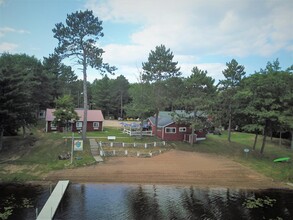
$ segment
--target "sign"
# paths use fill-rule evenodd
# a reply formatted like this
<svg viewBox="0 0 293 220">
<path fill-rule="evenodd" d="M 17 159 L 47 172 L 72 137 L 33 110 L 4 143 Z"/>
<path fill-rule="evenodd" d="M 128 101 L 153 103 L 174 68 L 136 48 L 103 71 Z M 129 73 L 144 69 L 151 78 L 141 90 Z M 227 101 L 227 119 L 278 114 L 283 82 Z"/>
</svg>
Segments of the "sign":
<svg viewBox="0 0 293 220">
<path fill-rule="evenodd" d="M 74 151 L 83 151 L 83 140 L 74 140 Z"/>
</svg>

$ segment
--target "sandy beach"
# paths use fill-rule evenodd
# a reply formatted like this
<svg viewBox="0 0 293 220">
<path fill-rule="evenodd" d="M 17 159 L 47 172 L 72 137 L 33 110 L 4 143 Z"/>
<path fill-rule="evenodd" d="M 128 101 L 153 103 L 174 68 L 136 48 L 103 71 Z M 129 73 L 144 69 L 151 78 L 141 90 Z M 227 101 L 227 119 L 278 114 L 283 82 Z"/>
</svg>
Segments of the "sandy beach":
<svg viewBox="0 0 293 220">
<path fill-rule="evenodd" d="M 251 169 L 231 160 L 221 156 L 192 152 L 188 152 L 171 150 L 157 156 L 150 158 L 124 157 L 112 157 L 108 158 L 103 162 L 90 166 L 81 168 L 60 170 L 49 173 L 44 180 L 54 181 L 62 179 L 67 179 L 71 181 L 80 183 L 84 182 L 101 183 L 127 183 L 150 184 L 158 184 L 191 185 L 199 187 L 221 187 L 238 188 L 255 189 L 278 188 L 289 188 L 284 183 L 276 182 L 269 178 L 256 172 Z M 113 127 L 120 127 L 120 121 L 110 120 L 104 120 L 104 126 Z"/>
<path fill-rule="evenodd" d="M 219 156 L 213 156 L 206 154 L 191 152 L 187 152 L 172 150 L 151 158 L 121 157 L 112 157 L 101 163 L 86 167 L 74 169 L 67 169 L 53 172 L 46 176 L 44 180 L 54 181 L 62 179 L 67 179 L 73 182 L 84 183 L 127 183 L 150 184 L 163 184 L 186 185 L 191 185 L 201 187 L 221 187 L 254 189 L 277 188 L 282 188 L 289 187 L 284 184 L 274 181 L 240 164 Z"/>
</svg>

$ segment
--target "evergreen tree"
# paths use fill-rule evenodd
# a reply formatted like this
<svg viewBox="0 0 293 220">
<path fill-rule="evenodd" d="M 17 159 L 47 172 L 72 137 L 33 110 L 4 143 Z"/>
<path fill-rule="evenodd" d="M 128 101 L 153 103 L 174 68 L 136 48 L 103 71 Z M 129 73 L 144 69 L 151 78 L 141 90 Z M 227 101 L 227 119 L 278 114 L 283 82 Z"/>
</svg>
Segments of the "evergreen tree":
<svg viewBox="0 0 293 220">
<path fill-rule="evenodd" d="M 107 71 L 107 72 L 111 73 L 117 69 L 108 65 L 110 64 L 104 63 L 103 62 L 102 56 L 104 52 L 101 48 L 97 47 L 97 42 L 100 38 L 104 36 L 103 32 L 102 23 L 99 18 L 94 16 L 92 11 L 87 10 L 85 11 L 78 11 L 74 13 L 67 15 L 66 24 L 61 23 L 57 23 L 53 29 L 54 37 L 59 41 L 58 46 L 54 51 L 63 58 L 71 57 L 75 59 L 77 64 L 82 66 L 83 74 L 83 86 L 84 108 L 84 117 L 82 135 L 84 142 L 86 138 L 87 122 L 88 95 L 87 92 L 87 68 L 89 67 L 97 69 L 103 72 Z"/>
<path fill-rule="evenodd" d="M 158 124 L 158 115 L 160 110 L 167 106 L 168 103 L 166 97 L 168 96 L 168 92 L 166 89 L 164 81 L 170 78 L 174 77 L 178 77 L 181 75 L 180 68 L 177 67 L 178 63 L 173 61 L 174 56 L 172 52 L 163 45 L 159 45 L 161 46 L 156 46 L 155 51 L 151 50 L 149 54 L 148 61 L 142 63 L 143 72 L 142 76 L 142 80 L 152 83 L 153 91 L 155 95 L 153 97 L 153 105 L 155 110 L 156 116 L 156 129 Z M 155 135 L 157 135 L 157 131 L 155 131 Z"/>
<path fill-rule="evenodd" d="M 236 108 L 237 110 L 237 100 L 235 99 L 235 95 L 245 74 L 246 74 L 244 70 L 244 66 L 238 64 L 238 62 L 234 59 L 232 59 L 231 62 L 226 63 L 227 68 L 222 72 L 225 78 L 224 80 L 220 80 L 219 85 L 221 86 L 220 88 L 222 92 L 220 93 L 219 100 L 222 104 L 224 109 L 226 110 L 226 114 L 228 122 L 228 140 L 230 143 L 231 139 L 231 134 L 232 118 Z"/>
</svg>

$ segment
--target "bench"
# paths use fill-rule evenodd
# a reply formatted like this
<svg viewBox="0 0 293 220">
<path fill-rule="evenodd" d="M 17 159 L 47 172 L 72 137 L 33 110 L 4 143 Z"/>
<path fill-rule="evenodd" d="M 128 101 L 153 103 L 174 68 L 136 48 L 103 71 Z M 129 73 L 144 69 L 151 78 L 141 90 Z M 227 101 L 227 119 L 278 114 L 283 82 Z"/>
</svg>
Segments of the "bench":
<svg viewBox="0 0 293 220">
<path fill-rule="evenodd" d="M 116 136 L 109 136 L 106 138 L 110 141 L 112 141 L 116 140 Z"/>
</svg>

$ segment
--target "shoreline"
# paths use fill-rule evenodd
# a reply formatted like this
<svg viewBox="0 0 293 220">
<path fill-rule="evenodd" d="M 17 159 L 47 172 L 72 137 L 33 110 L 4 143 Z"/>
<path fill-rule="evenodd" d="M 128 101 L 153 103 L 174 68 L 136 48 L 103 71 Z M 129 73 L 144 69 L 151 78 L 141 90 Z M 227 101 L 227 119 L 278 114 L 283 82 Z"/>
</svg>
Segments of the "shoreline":
<svg viewBox="0 0 293 220">
<path fill-rule="evenodd" d="M 51 172 L 44 178 L 44 181 L 55 181 L 63 179 L 70 180 L 71 183 L 86 183 L 109 184 L 132 184 L 155 185 L 193 186 L 204 188 L 212 188 L 257 189 L 292 189 L 292 187 L 281 182 L 277 182 L 256 172 L 251 169 L 229 159 L 224 158 L 220 156 L 215 156 L 201 153 L 172 150 L 155 157 L 149 158 L 121 157 L 115 157 L 109 158 L 104 162 L 86 167 L 60 170 Z"/>
</svg>

